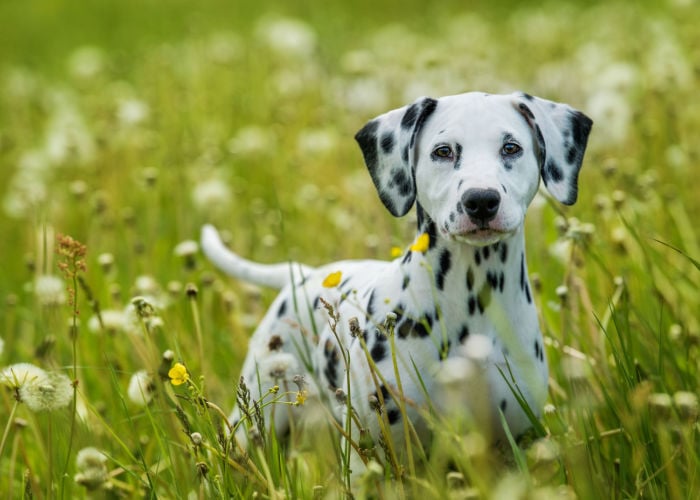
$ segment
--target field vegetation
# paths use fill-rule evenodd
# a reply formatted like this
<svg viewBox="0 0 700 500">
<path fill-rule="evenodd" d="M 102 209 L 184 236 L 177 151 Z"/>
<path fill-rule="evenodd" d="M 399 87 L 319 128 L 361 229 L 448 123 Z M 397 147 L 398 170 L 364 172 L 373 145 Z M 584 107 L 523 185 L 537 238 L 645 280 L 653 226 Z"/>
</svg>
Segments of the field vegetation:
<svg viewBox="0 0 700 500">
<path fill-rule="evenodd" d="M 393 219 L 378 199 L 352 136 L 368 119 L 423 95 L 438 96 L 472 90 L 499 92 L 523 91 L 576 106 L 594 119 L 576 206 L 564 207 L 539 194 L 527 215 L 528 260 L 551 369 L 550 398 L 538 430 L 506 450 L 491 451 L 480 432 L 437 417 L 431 421 L 435 445 L 410 468 L 372 466 L 352 492 L 359 498 L 700 498 L 699 386 L 700 374 L 700 198 L 696 182 L 700 158 L 700 8 L 691 0 L 644 2 L 434 2 L 381 0 L 350 2 L 198 2 L 34 0 L 0 3 L 0 260 L 0 492 L 11 498 L 344 498 L 348 493 L 338 433 L 329 420 L 292 436 L 290 446 L 266 434 L 244 454 L 229 438 L 223 419 L 242 392 L 237 379 L 250 334 L 274 294 L 224 277 L 203 259 L 196 243 L 203 223 L 215 223 L 235 251 L 264 263 L 296 259 L 313 265 L 346 258 L 390 258 L 392 247 L 406 247 L 414 238 L 415 216 Z"/>
</svg>

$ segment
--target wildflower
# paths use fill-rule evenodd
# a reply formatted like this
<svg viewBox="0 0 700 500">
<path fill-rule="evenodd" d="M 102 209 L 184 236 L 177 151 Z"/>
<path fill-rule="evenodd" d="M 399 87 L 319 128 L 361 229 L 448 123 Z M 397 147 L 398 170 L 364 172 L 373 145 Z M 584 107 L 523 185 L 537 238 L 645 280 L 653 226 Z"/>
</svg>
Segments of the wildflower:
<svg viewBox="0 0 700 500">
<path fill-rule="evenodd" d="M 77 454 L 76 459 L 76 467 L 79 472 L 74 477 L 75 482 L 89 490 L 95 490 L 106 484 L 108 478 L 106 465 L 107 457 L 100 451 L 93 447 L 82 448 Z"/>
<path fill-rule="evenodd" d="M 331 288 L 338 286 L 340 284 L 342 277 L 342 271 L 333 272 L 326 276 L 322 283 L 322 287 Z"/>
<path fill-rule="evenodd" d="M 411 251 L 417 252 L 424 253 L 428 250 L 430 242 L 430 238 L 428 233 L 423 233 L 417 237 L 413 244 L 409 247 Z"/>
<path fill-rule="evenodd" d="M 316 35 L 309 25 L 302 21 L 290 18 L 281 18 L 265 21 L 258 26 L 257 33 L 258 38 L 270 49 L 281 56 L 294 56 L 302 58 L 312 55 L 316 44 Z"/>
<path fill-rule="evenodd" d="M 296 398 L 294 404 L 295 406 L 299 406 L 303 405 L 306 401 L 308 393 L 308 391 L 304 390 L 298 390 L 296 394 Z"/>
<path fill-rule="evenodd" d="M 154 395 L 155 387 L 152 378 L 146 370 L 140 370 L 133 374 L 130 380 L 127 391 L 127 395 L 131 402 L 139 406 L 147 406 L 151 401 Z"/>
<path fill-rule="evenodd" d="M 196 255 L 199 249 L 199 246 L 197 242 L 193 240 L 185 240 L 176 245 L 173 252 L 177 257 L 187 258 Z"/>
<path fill-rule="evenodd" d="M 190 434 L 190 438 L 193 444 L 193 445 L 198 446 L 203 442 L 203 438 L 200 432 L 193 432 Z"/>
<path fill-rule="evenodd" d="M 32 383 L 25 384 L 20 387 L 18 391 L 20 398 L 27 406 L 31 410 L 35 412 L 56 410 L 67 406 L 73 398 L 73 386 L 69 377 L 59 372 L 47 372 L 45 376 L 37 379 Z"/>
<path fill-rule="evenodd" d="M 114 262 L 114 258 L 113 254 L 109 253 L 101 253 L 97 258 L 98 263 L 105 274 L 108 274 L 112 270 Z"/>
<path fill-rule="evenodd" d="M 401 248 L 397 246 L 393 246 L 390 250 L 390 254 L 391 258 L 397 258 L 403 255 L 403 251 Z"/>
<path fill-rule="evenodd" d="M 42 369 L 29 363 L 18 363 L 9 366 L 0 371 L 0 384 L 16 389 L 24 384 L 33 382 L 45 376 L 46 372 Z"/>
<path fill-rule="evenodd" d="M 169 370 L 168 375 L 171 381 L 172 385 L 177 386 L 181 385 L 187 382 L 190 378 L 186 368 L 182 363 L 175 363 L 175 365 Z"/>
<path fill-rule="evenodd" d="M 699 412 L 699 407 L 698 398 L 695 393 L 686 391 L 679 391 L 673 394 L 673 401 L 681 418 L 688 421 L 694 421 L 697 419 Z"/>
<path fill-rule="evenodd" d="M 123 124 L 128 126 L 132 125 L 136 125 L 148 119 L 150 113 L 150 109 L 147 103 L 139 99 L 129 98 L 131 99 L 126 99 L 120 102 L 118 106 L 117 113 L 118 120 Z"/>
<path fill-rule="evenodd" d="M 94 315 L 89 319 L 87 326 L 89 331 L 96 333 L 103 331 L 113 335 L 124 329 L 125 323 L 125 318 L 124 311 L 120 310 L 107 309 L 100 311 L 100 316 Z"/>
<path fill-rule="evenodd" d="M 66 287 L 64 281 L 56 275 L 40 275 L 35 279 L 34 286 L 34 293 L 39 303 L 43 306 L 56 306 L 65 304 L 66 300 Z"/>
<path fill-rule="evenodd" d="M 230 188 L 226 183 L 219 179 L 214 178 L 204 180 L 195 184 L 190 196 L 192 202 L 196 209 L 203 212 L 210 211 L 214 208 L 215 210 L 223 212 L 227 210 L 230 206 L 232 195 Z"/>
<path fill-rule="evenodd" d="M 92 79 L 101 73 L 105 66 L 105 56 L 103 52 L 99 47 L 93 46 L 84 46 L 77 49 L 69 56 L 68 65 L 69 72 L 73 77 L 84 80 Z"/>
<path fill-rule="evenodd" d="M 239 129 L 234 137 L 227 144 L 229 152 L 235 155 L 243 155 L 254 156 L 271 152 L 275 150 L 276 138 L 274 134 L 271 130 L 259 126 L 251 125 Z"/>
</svg>

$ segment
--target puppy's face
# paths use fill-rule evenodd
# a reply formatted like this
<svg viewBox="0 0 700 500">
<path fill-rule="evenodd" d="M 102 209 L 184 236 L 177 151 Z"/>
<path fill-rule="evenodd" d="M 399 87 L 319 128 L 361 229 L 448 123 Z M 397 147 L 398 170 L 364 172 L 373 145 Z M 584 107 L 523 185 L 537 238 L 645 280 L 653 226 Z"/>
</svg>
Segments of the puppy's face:
<svg viewBox="0 0 700 500">
<path fill-rule="evenodd" d="M 439 100 L 434 111 L 423 125 L 415 145 L 414 156 L 416 188 L 416 200 L 435 223 L 442 237 L 479 246 L 493 243 L 514 233 L 523 222 L 526 210 L 538 189 L 540 174 L 538 158 L 539 150 L 532 129 L 514 105 L 513 97 L 472 93 L 466 95 L 446 97 Z"/>
</svg>

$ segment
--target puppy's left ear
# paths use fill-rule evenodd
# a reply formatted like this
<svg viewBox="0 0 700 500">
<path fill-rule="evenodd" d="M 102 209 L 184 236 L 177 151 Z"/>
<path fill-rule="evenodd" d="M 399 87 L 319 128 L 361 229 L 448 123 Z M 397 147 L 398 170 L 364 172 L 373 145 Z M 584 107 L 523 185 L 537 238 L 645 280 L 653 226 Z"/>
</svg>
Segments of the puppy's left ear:
<svg viewBox="0 0 700 500">
<path fill-rule="evenodd" d="M 514 106 L 527 122 L 533 131 L 539 151 L 539 161 L 541 176 L 547 190 L 559 201 L 569 206 L 576 202 L 578 191 L 578 176 L 582 163 L 590 131 L 593 123 L 591 119 L 581 112 L 566 105 L 531 96 L 524 93 L 514 93 Z"/>
</svg>

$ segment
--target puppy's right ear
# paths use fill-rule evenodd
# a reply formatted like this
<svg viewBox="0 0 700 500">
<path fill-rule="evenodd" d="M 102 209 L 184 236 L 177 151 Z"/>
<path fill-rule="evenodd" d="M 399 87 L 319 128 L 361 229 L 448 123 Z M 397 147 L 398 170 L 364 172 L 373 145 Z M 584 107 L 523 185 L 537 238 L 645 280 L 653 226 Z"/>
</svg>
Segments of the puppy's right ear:
<svg viewBox="0 0 700 500">
<path fill-rule="evenodd" d="M 438 101 L 427 97 L 423 97 L 408 105 L 381 115 L 367 123 L 355 136 L 363 154 L 365 162 L 382 202 L 394 216 L 403 216 L 409 211 L 415 200 L 416 194 L 415 181 L 414 154 L 417 137 L 424 123 L 437 107 Z"/>
</svg>

